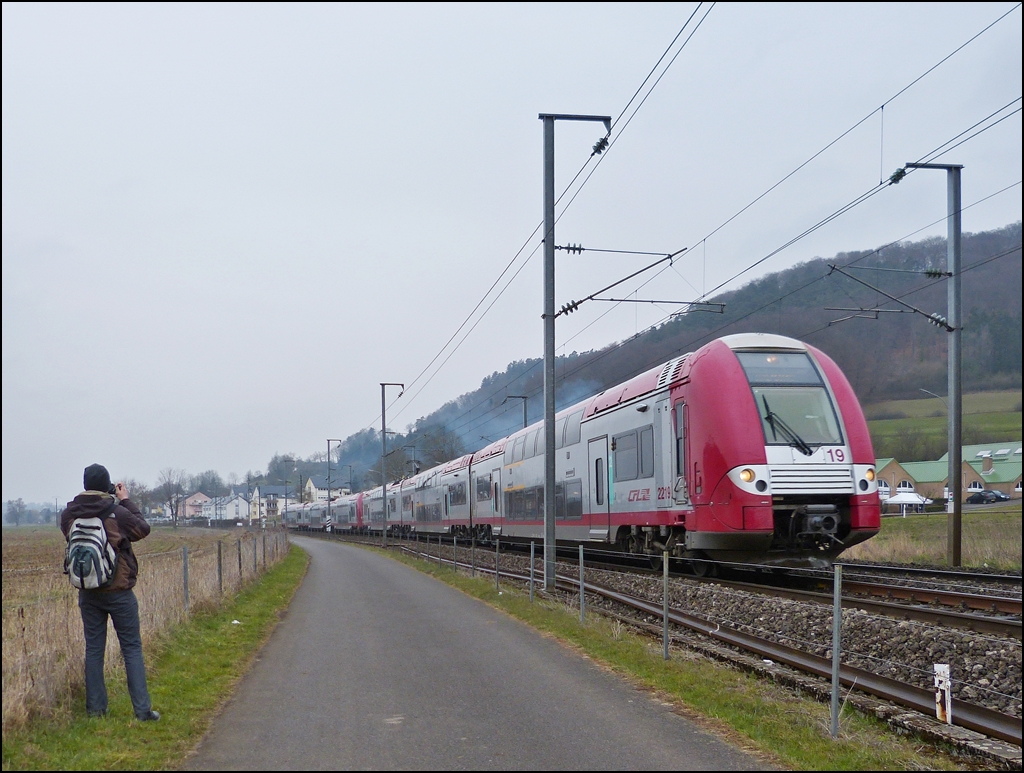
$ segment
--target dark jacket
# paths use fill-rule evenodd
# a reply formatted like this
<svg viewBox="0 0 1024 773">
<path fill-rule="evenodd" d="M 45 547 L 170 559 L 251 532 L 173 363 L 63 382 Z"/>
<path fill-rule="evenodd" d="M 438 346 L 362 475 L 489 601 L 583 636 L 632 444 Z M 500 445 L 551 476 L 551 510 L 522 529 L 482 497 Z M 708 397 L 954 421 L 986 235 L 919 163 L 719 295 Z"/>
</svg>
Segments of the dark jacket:
<svg viewBox="0 0 1024 773">
<path fill-rule="evenodd" d="M 104 519 L 108 540 L 118 553 L 118 563 L 113 582 L 97 591 L 104 592 L 129 590 L 135 586 L 138 573 L 138 563 L 131 544 L 148 536 L 151 530 L 149 523 L 143 518 L 139 509 L 130 499 L 124 499 L 116 506 L 111 517 Z M 73 521 L 78 518 L 99 517 L 108 509 L 114 497 L 110 494 L 93 491 L 84 491 L 73 500 L 61 514 L 60 527 L 66 540 Z"/>
</svg>

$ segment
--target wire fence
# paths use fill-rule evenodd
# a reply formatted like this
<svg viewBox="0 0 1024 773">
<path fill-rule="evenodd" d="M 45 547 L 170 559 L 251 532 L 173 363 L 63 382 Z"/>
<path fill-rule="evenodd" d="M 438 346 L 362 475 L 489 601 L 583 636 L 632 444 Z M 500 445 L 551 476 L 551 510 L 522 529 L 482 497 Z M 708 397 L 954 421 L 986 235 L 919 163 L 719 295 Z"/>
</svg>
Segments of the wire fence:
<svg viewBox="0 0 1024 773">
<path fill-rule="evenodd" d="M 30 585 L 31 594 L 22 594 L 18 602 L 4 603 L 2 615 L 2 726 L 4 735 L 34 717 L 50 715 L 68 706 L 73 695 L 84 686 L 84 641 L 77 593 L 58 566 L 4 571 L 4 580 Z M 186 546 L 176 550 L 139 556 L 139 578 L 134 590 L 139 603 L 141 629 L 144 642 L 165 633 L 197 612 L 216 609 L 282 559 L 288 551 L 288 537 L 285 531 L 252 532 L 234 540 L 223 540 L 196 550 Z M 124 678 L 124 670 L 116 635 L 108 631 L 105 665 L 107 679 Z"/>
</svg>

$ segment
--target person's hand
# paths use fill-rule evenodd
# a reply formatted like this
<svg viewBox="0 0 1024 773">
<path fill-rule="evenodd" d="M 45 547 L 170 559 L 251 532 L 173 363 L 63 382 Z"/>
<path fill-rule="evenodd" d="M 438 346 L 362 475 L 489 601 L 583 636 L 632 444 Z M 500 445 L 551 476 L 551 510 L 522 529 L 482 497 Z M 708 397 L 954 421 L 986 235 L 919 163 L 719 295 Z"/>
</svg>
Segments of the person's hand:
<svg viewBox="0 0 1024 773">
<path fill-rule="evenodd" d="M 127 500 L 129 497 L 127 490 L 123 482 L 117 482 L 115 489 L 115 493 L 118 499 L 121 501 Z"/>
</svg>

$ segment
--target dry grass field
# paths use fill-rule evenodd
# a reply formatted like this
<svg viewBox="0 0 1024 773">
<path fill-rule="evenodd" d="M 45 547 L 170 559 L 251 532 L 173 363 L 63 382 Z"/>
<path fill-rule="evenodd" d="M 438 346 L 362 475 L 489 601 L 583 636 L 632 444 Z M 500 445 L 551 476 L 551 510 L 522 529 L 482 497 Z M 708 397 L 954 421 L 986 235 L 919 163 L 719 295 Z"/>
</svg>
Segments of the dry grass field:
<svg viewBox="0 0 1024 773">
<path fill-rule="evenodd" d="M 844 552 L 842 558 L 873 562 L 916 563 L 942 567 L 947 563 L 947 513 L 926 514 L 886 517 L 882 519 L 882 528 L 877 536 Z M 994 506 L 963 513 L 961 527 L 961 562 L 964 567 L 1019 572 L 1022 566 L 1022 505 L 1018 502 L 1008 506 Z"/>
<path fill-rule="evenodd" d="M 45 715 L 66 709 L 83 682 L 84 645 L 76 592 L 61 571 L 65 539 L 55 527 L 25 527 L 3 530 L 3 566 L 2 703 L 4 732 L 37 715 Z M 215 607 L 283 557 L 286 551 L 287 535 L 282 532 L 155 528 L 149 538 L 134 544 L 141 571 L 135 591 L 139 600 L 143 638 L 148 644 L 185 619 L 191 611 Z M 123 678 L 123 667 L 111 625 L 107 645 L 107 678 Z M 186 603 L 184 547 L 187 551 L 188 594 Z M 220 571 L 218 567 L 218 542 L 221 547 Z"/>
</svg>

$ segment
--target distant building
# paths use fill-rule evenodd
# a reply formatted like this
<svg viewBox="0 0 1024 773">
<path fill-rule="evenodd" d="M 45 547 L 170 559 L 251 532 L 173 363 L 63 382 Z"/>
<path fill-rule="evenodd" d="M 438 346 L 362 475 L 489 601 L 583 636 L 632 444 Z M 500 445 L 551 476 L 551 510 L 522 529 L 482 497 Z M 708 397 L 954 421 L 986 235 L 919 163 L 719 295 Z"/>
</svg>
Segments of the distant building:
<svg viewBox="0 0 1024 773">
<path fill-rule="evenodd" d="M 179 516 L 187 521 L 199 517 L 203 516 L 203 505 L 212 498 L 201 492 L 196 492 L 183 500 Z"/>
<path fill-rule="evenodd" d="M 213 498 L 203 504 L 202 516 L 210 520 L 230 520 L 246 522 L 250 520 L 250 502 L 245 496 L 239 493 L 233 493 L 226 496 Z"/>
<path fill-rule="evenodd" d="M 969 445 L 962 448 L 961 484 L 964 499 L 972 493 L 988 490 L 1000 491 L 1015 499 L 1022 498 L 1022 441 Z M 913 492 L 940 502 L 947 496 L 948 478 L 948 453 L 935 461 L 901 462 L 891 458 L 876 459 L 876 471 L 880 498 L 884 501 L 898 493 Z"/>
</svg>

